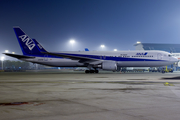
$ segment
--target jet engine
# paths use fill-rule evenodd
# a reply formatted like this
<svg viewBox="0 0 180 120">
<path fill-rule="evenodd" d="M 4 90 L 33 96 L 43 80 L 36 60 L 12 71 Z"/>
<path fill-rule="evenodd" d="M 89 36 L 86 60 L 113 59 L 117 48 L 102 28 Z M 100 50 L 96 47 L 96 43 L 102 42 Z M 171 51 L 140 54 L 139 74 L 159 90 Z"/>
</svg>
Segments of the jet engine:
<svg viewBox="0 0 180 120">
<path fill-rule="evenodd" d="M 117 69 L 117 65 L 115 61 L 106 61 L 102 62 L 101 68 L 104 70 L 116 71 Z"/>
</svg>

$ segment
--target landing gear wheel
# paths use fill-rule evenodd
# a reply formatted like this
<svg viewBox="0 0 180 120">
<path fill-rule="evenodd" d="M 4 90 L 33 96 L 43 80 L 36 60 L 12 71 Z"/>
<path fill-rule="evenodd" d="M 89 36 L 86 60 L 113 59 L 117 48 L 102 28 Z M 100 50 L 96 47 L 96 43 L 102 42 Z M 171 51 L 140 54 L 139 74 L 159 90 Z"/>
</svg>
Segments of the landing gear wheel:
<svg viewBox="0 0 180 120">
<path fill-rule="evenodd" d="M 95 73 L 99 73 L 99 70 L 95 70 Z"/>
<path fill-rule="evenodd" d="M 89 70 L 85 70 L 85 73 L 89 73 L 90 71 Z"/>
<path fill-rule="evenodd" d="M 94 70 L 90 70 L 90 73 L 94 73 Z"/>
</svg>

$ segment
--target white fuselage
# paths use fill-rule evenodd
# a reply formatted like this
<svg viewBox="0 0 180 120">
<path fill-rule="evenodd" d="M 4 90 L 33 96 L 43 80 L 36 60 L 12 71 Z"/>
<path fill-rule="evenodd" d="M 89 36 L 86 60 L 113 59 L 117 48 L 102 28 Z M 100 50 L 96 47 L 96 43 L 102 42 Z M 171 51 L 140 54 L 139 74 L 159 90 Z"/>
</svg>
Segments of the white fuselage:
<svg viewBox="0 0 180 120">
<path fill-rule="evenodd" d="M 100 64 L 104 61 L 116 61 L 117 65 L 117 66 L 124 67 L 154 67 L 165 66 L 175 63 L 173 62 L 177 62 L 177 58 L 171 56 L 170 53 L 162 51 L 86 51 L 74 52 L 70 51 L 72 52 L 59 52 L 60 54 L 73 55 L 82 57 L 87 58 L 85 57 L 91 58 L 97 60 L 96 62 L 87 62 L 90 64 Z M 26 59 L 20 59 L 22 60 L 41 64 L 50 66 L 63 67 L 88 67 L 86 66 L 88 65 L 83 62 L 79 62 L 79 60 L 73 60 L 65 58 L 60 58 L 49 56 L 45 55 L 47 56 L 44 56 Z"/>
</svg>

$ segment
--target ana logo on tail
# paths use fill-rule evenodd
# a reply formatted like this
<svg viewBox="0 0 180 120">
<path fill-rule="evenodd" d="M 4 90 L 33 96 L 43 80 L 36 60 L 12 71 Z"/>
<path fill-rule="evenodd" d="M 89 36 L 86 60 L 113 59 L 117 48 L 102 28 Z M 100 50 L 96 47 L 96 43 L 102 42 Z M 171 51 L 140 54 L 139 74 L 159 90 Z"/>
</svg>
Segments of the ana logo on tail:
<svg viewBox="0 0 180 120">
<path fill-rule="evenodd" d="M 18 37 L 23 41 L 21 42 L 25 42 L 26 46 L 31 50 L 35 47 L 35 45 L 33 41 L 34 40 L 31 40 L 27 35 L 23 35 Z"/>
</svg>

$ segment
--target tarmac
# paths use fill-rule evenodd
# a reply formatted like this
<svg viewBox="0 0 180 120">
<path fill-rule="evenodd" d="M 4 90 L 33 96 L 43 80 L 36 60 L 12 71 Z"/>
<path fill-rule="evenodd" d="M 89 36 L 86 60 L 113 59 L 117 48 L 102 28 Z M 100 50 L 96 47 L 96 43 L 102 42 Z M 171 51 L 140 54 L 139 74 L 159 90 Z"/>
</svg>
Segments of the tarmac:
<svg viewBox="0 0 180 120">
<path fill-rule="evenodd" d="M 38 71 L 16 72 L 0 72 L 0 120 L 171 120 L 176 120 L 180 119 L 180 72 L 161 74 L 163 73 L 151 73 L 147 72 L 143 73 L 128 73 L 106 72 L 99 71 L 101 72 L 98 74 L 86 74 L 82 71 L 63 71 L 56 70 L 52 71 Z"/>
</svg>

